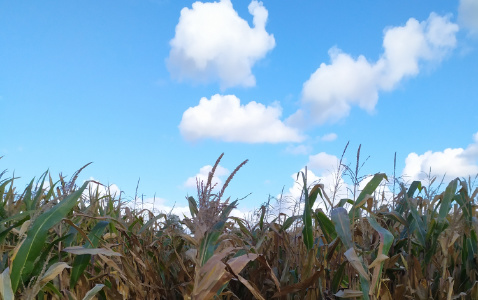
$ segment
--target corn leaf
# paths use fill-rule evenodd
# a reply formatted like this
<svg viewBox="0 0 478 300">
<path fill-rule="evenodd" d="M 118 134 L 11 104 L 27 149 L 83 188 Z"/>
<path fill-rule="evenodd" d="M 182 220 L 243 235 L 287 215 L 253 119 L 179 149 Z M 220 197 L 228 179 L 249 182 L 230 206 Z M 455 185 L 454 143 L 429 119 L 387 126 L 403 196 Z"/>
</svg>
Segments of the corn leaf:
<svg viewBox="0 0 478 300">
<path fill-rule="evenodd" d="M 328 243 L 330 243 L 337 237 L 337 233 L 334 227 L 333 223 L 321 210 L 317 210 L 315 215 L 314 216 L 320 227 Z"/>
<path fill-rule="evenodd" d="M 341 207 L 339 207 L 332 210 L 331 214 L 331 218 L 335 226 L 335 230 L 340 239 L 346 248 L 349 249 L 353 247 L 352 237 L 350 227 L 350 220 L 346 210 Z"/>
<path fill-rule="evenodd" d="M 385 173 L 378 173 L 373 176 L 373 177 L 366 185 L 357 198 L 352 208 L 349 213 L 349 217 L 351 222 L 355 221 L 354 220 L 359 218 L 359 208 L 363 203 L 364 200 L 375 192 L 376 188 L 379 186 L 383 179 L 389 180 L 388 179 Z"/>
<path fill-rule="evenodd" d="M 374 263 L 376 264 L 380 263 L 380 267 L 374 269 L 372 280 L 372 284 L 371 286 L 372 292 L 376 287 L 381 277 L 385 259 L 389 258 L 387 256 L 393 242 L 393 235 L 386 229 L 380 226 L 374 217 L 368 217 L 369 224 L 373 227 L 372 228 L 378 232 L 380 239 L 380 243 L 377 258 L 369 267 L 370 268 L 374 267 Z"/>
<path fill-rule="evenodd" d="M 93 298 L 97 293 L 103 289 L 104 285 L 105 284 L 96 284 L 92 289 L 87 292 L 83 299 L 84 300 L 89 300 L 93 299 Z"/>
<path fill-rule="evenodd" d="M 57 262 L 49 267 L 49 268 L 45 273 L 40 280 L 40 286 L 42 286 L 53 279 L 57 276 L 66 268 L 71 268 L 67 263 L 63 262 Z"/>
<path fill-rule="evenodd" d="M 86 268 L 90 261 L 91 257 L 91 253 L 74 253 L 77 254 L 81 254 L 76 256 L 72 265 L 72 269 L 70 279 L 70 286 L 74 287 Z M 85 242 L 84 246 L 82 248 L 86 249 L 89 248 L 94 248 L 98 247 L 99 241 L 106 227 L 110 223 L 107 221 L 99 221 L 93 228 L 90 232 L 87 237 L 88 237 L 89 241 Z M 65 248 L 64 251 L 69 248 Z"/>
<path fill-rule="evenodd" d="M 28 233 L 26 238 L 19 250 L 12 264 L 11 281 L 12 279 L 12 289 L 16 291 L 21 280 L 25 279 L 31 272 L 33 268 L 35 260 L 40 253 L 46 240 L 48 232 L 52 227 L 58 223 L 73 209 L 81 195 L 89 182 L 85 182 L 83 186 L 50 209 L 41 215 L 34 221 L 32 226 Z"/>
<path fill-rule="evenodd" d="M 307 250 L 311 250 L 313 247 L 313 239 L 312 216 L 312 211 L 309 199 L 309 193 L 307 185 L 307 180 L 305 175 L 304 172 L 301 172 L 303 180 L 303 190 L 305 202 L 304 206 L 303 219 L 303 228 L 302 233 L 303 237 L 303 241 L 307 249 Z"/>
<path fill-rule="evenodd" d="M 10 276 L 9 272 L 9 268 L 7 267 L 0 276 L 0 294 L 4 300 L 13 300 L 14 298 L 14 293 L 12 289 Z"/>
</svg>

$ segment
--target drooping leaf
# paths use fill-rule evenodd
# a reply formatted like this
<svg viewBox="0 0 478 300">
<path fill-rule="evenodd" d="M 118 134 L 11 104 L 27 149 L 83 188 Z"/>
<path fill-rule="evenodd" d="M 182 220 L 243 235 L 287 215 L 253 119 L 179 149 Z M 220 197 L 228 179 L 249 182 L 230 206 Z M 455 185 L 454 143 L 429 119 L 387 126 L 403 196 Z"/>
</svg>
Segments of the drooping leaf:
<svg viewBox="0 0 478 300">
<path fill-rule="evenodd" d="M 350 211 L 349 214 L 350 221 L 353 222 L 354 220 L 359 218 L 359 212 L 360 214 L 359 208 L 363 203 L 363 202 L 367 196 L 368 197 L 373 194 L 382 181 L 384 179 L 388 180 L 388 179 L 385 173 L 378 173 L 373 176 L 373 177 L 366 185 L 360 193 Z"/>
<path fill-rule="evenodd" d="M 166 215 L 164 214 L 159 214 L 153 218 L 149 220 L 148 221 L 147 223 L 142 226 L 138 232 L 138 234 L 141 234 L 143 232 L 152 225 L 153 225 L 155 221 L 162 217 L 166 218 Z"/>
<path fill-rule="evenodd" d="M 87 254 L 90 255 L 94 255 L 101 254 L 107 256 L 122 256 L 121 253 L 108 249 L 104 248 L 85 248 L 81 246 L 75 246 L 71 247 L 65 248 L 62 251 L 78 255 L 83 255 Z"/>
<path fill-rule="evenodd" d="M 57 262 L 49 267 L 47 271 L 45 273 L 40 280 L 40 286 L 42 286 L 53 279 L 57 276 L 66 268 L 71 268 L 67 263 L 63 262 Z"/>
<path fill-rule="evenodd" d="M 334 226 L 333 222 L 320 210 L 317 210 L 315 215 L 314 215 L 328 243 L 330 243 L 337 237 L 337 233 Z"/>
<path fill-rule="evenodd" d="M 335 226 L 335 230 L 340 239 L 346 248 L 349 249 L 353 247 L 352 237 L 350 227 L 350 220 L 346 210 L 341 207 L 339 207 L 332 210 L 331 214 L 331 218 Z"/>
<path fill-rule="evenodd" d="M 104 285 L 105 284 L 96 284 L 92 289 L 88 291 L 83 299 L 84 300 L 89 300 L 93 299 L 93 298 L 97 293 L 103 289 Z"/>
<path fill-rule="evenodd" d="M 371 288 L 373 292 L 380 280 L 382 273 L 384 262 L 388 257 L 388 253 L 390 249 L 394 239 L 392 234 L 386 229 L 379 225 L 375 218 L 371 216 L 372 217 L 368 217 L 368 221 L 372 228 L 378 232 L 380 239 L 380 241 L 377 258 L 369 267 L 370 268 L 375 267 L 373 273 Z M 376 268 L 375 264 L 380 264 L 380 268 Z"/>
<path fill-rule="evenodd" d="M 298 215 L 296 216 L 292 216 L 286 219 L 286 220 L 281 227 L 280 232 L 285 231 L 297 220 L 303 216 Z"/>
<path fill-rule="evenodd" d="M 195 217 L 197 215 L 198 211 L 197 203 L 195 199 L 191 196 L 190 196 L 186 199 L 188 200 L 189 208 L 190 212 L 192 217 Z"/>
</svg>

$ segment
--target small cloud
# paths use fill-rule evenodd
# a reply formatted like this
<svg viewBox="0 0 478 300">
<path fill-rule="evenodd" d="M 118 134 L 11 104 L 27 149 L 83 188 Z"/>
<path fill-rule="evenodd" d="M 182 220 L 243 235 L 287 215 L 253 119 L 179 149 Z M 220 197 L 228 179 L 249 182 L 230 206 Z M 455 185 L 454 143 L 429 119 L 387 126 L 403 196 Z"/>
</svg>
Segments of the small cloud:
<svg viewBox="0 0 478 300">
<path fill-rule="evenodd" d="M 312 147 L 310 146 L 301 144 L 296 146 L 292 145 L 287 146 L 286 150 L 284 150 L 288 153 L 295 155 L 305 155 L 309 154 L 312 150 Z"/>
<path fill-rule="evenodd" d="M 253 101 L 241 106 L 240 99 L 233 95 L 221 95 L 217 94 L 208 99 L 203 97 L 197 106 L 188 108 L 183 114 L 179 127 L 181 133 L 186 140 L 213 139 L 228 142 L 261 143 L 300 142 L 306 138 L 300 134 L 297 129 L 285 125 L 280 119 L 282 114 L 282 110 L 278 103 L 271 106 L 266 106 L 260 103 Z"/>
<path fill-rule="evenodd" d="M 335 122 L 348 116 L 352 106 L 357 106 L 370 113 L 374 112 L 380 91 L 392 91 L 403 79 L 416 76 L 420 71 L 421 63 L 438 63 L 456 47 L 456 37 L 459 27 L 450 21 L 450 16 L 440 16 L 432 12 L 427 20 L 420 22 L 411 17 L 404 26 L 392 27 L 386 29 L 384 33 L 383 46 L 384 52 L 376 62 L 372 62 L 362 55 L 355 58 L 335 47 L 329 50 L 330 64 L 322 63 L 304 84 L 302 92 L 302 104 L 309 108 L 314 121 L 319 124 L 327 122 Z M 303 118 L 304 108 L 294 115 L 289 118 L 293 125 Z"/>
<path fill-rule="evenodd" d="M 478 1 L 474 0 L 460 0 L 458 10 L 458 22 L 464 27 L 469 30 L 472 35 L 478 35 Z"/>
<path fill-rule="evenodd" d="M 330 142 L 336 140 L 338 136 L 336 136 L 338 135 L 334 133 L 330 133 L 328 134 L 327 134 L 321 137 L 321 140 L 326 142 Z"/>
<path fill-rule="evenodd" d="M 201 170 L 193 177 L 189 177 L 185 182 L 183 186 L 191 188 L 196 188 L 197 185 L 197 181 L 206 183 L 208 179 L 209 174 L 214 166 L 208 165 L 207 165 L 199 169 Z M 225 168 L 220 165 L 218 165 L 215 171 L 214 176 L 212 180 L 212 185 L 222 186 L 222 177 L 227 175 L 230 173 L 229 170 Z"/>
<path fill-rule="evenodd" d="M 262 3 L 254 0 L 248 6 L 249 12 L 253 17 L 253 27 L 250 27 L 246 20 L 242 19 L 234 9 L 230 0 L 221 0 L 220 2 L 204 3 L 198 1 L 192 4 L 192 8 L 183 8 L 176 28 L 175 37 L 170 41 L 171 49 L 167 64 L 172 76 L 181 80 L 187 78 L 201 82 L 219 81 L 222 89 L 237 86 L 243 86 L 248 87 L 255 86 L 256 81 L 251 69 L 257 61 L 265 57 L 266 53 L 275 47 L 274 35 L 267 33 L 265 27 L 269 13 Z"/>
<path fill-rule="evenodd" d="M 431 176 L 436 176 L 440 177 L 446 174 L 445 180 L 448 181 L 458 177 L 474 176 L 478 174 L 478 133 L 473 135 L 473 143 L 466 148 L 448 148 L 442 151 L 428 151 L 422 154 L 410 153 L 405 160 L 405 167 L 402 173 L 405 178 L 411 181 L 416 180 L 425 180 L 431 171 Z"/>
</svg>

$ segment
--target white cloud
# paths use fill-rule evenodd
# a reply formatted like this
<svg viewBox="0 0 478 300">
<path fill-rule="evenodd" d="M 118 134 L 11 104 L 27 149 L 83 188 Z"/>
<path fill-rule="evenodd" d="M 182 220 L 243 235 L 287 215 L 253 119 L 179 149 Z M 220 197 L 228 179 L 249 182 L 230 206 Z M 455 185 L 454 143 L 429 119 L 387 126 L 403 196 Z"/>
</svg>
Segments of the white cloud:
<svg viewBox="0 0 478 300">
<path fill-rule="evenodd" d="M 200 182 L 202 181 L 206 183 L 208 179 L 209 173 L 212 169 L 214 167 L 210 165 L 206 165 L 200 169 L 199 173 L 192 177 L 190 177 L 185 181 L 184 186 L 187 187 L 196 188 L 197 184 L 196 179 Z M 225 168 L 220 165 L 218 165 L 215 171 L 214 176 L 212 180 L 212 184 L 218 186 L 218 187 L 222 185 L 222 177 L 227 175 L 230 173 L 228 169 Z"/>
<path fill-rule="evenodd" d="M 96 194 L 97 189 L 100 196 L 100 197 L 108 194 L 108 191 L 111 196 L 119 198 L 121 193 L 121 191 L 119 187 L 115 184 L 110 184 L 109 186 L 102 183 L 92 177 L 90 177 L 90 181 L 85 190 L 83 194 L 88 196 L 90 192 L 94 194 Z"/>
<path fill-rule="evenodd" d="M 440 16 L 432 12 L 426 21 L 419 22 L 411 17 L 404 26 L 393 27 L 385 29 L 383 44 L 384 52 L 376 62 L 371 62 L 362 55 L 355 58 L 335 47 L 329 50 L 331 64 L 322 63 L 319 67 L 303 85 L 302 96 L 302 103 L 306 106 L 310 106 L 314 121 L 320 124 L 328 121 L 334 122 L 348 116 L 352 105 L 356 105 L 370 113 L 374 111 L 380 91 L 389 91 L 395 88 L 404 78 L 416 76 L 420 70 L 420 65 L 424 62 L 440 62 L 456 45 L 456 35 L 459 26 L 450 21 L 450 16 Z M 292 116 L 291 121 L 295 120 Z"/>
<path fill-rule="evenodd" d="M 209 100 L 204 97 L 201 99 L 198 106 L 188 108 L 183 114 L 179 127 L 181 134 L 188 140 L 195 140 L 208 138 L 230 142 L 263 143 L 299 142 L 305 138 L 296 129 L 285 125 L 280 119 L 282 112 L 281 108 L 277 103 L 271 106 L 267 106 L 253 101 L 241 106 L 240 99 L 233 95 L 222 95 L 216 94 Z"/>
<path fill-rule="evenodd" d="M 337 169 L 338 169 L 340 161 L 336 156 L 328 154 L 324 152 L 317 153 L 319 154 L 309 156 L 309 161 L 306 165 L 311 169 L 321 173 L 328 173 L 333 172 Z"/>
<path fill-rule="evenodd" d="M 310 146 L 301 144 L 296 146 L 292 145 L 287 146 L 286 150 L 284 150 L 288 153 L 295 155 L 306 155 L 310 153 L 312 149 Z"/>
<path fill-rule="evenodd" d="M 473 34 L 478 34 L 478 0 L 460 0 L 458 11 L 458 21 Z"/>
<path fill-rule="evenodd" d="M 423 154 L 410 153 L 407 157 L 405 163 L 405 167 L 402 173 L 405 179 L 414 180 L 424 180 L 427 176 L 431 169 L 431 175 L 440 177 L 446 174 L 445 180 L 448 181 L 454 178 L 471 176 L 478 174 L 478 132 L 474 136 L 474 142 L 464 149 L 462 148 L 448 148 L 443 151 L 431 152 L 433 151 L 428 151 Z"/>
<path fill-rule="evenodd" d="M 307 175 L 307 185 L 310 187 L 318 183 L 323 184 L 326 193 L 335 206 L 340 199 L 349 197 L 348 185 L 341 176 L 337 176 L 337 172 L 340 159 L 333 155 L 322 152 L 315 155 L 311 155 L 307 164 L 307 173 L 305 173 L 305 168 L 299 170 Z M 290 175 L 293 180 L 293 184 L 284 195 L 283 199 L 287 201 L 281 208 L 281 212 L 285 213 L 289 216 L 293 214 L 294 203 L 300 199 L 303 187 L 303 180 L 301 174 L 297 180 L 297 173 Z M 321 207 L 325 213 L 327 211 L 326 207 L 330 209 L 329 204 L 325 205 L 325 201 L 318 197 L 315 204 L 314 208 Z M 298 212 L 296 211 L 295 213 L 302 213 L 302 211 Z M 335 199 L 333 198 L 335 190 Z"/>
<path fill-rule="evenodd" d="M 338 136 L 336 136 L 338 135 L 334 133 L 330 133 L 328 134 L 327 134 L 321 137 L 322 142 L 323 141 L 330 142 L 336 140 Z"/>
<path fill-rule="evenodd" d="M 204 3 L 198 1 L 192 4 L 192 8 L 183 8 L 176 29 L 175 37 L 170 41 L 171 49 L 168 64 L 169 69 L 173 76 L 182 79 L 187 78 L 204 82 L 219 80 L 221 87 L 225 88 L 239 85 L 248 87 L 255 85 L 256 81 L 251 69 L 256 62 L 264 57 L 266 53 L 275 47 L 275 40 L 272 34 L 268 34 L 265 27 L 268 16 L 268 12 L 261 2 L 253 1 L 248 6 L 249 12 L 253 17 L 253 28 L 236 13 L 230 0 L 221 0 L 220 2 Z"/>
</svg>

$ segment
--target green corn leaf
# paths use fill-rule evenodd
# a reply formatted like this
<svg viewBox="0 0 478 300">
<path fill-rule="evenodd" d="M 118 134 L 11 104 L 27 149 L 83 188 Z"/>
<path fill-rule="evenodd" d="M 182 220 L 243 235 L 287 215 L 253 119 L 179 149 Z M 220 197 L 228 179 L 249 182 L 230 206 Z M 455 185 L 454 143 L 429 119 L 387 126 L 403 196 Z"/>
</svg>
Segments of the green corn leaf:
<svg viewBox="0 0 478 300">
<path fill-rule="evenodd" d="M 197 215 L 198 211 L 197 203 L 195 199 L 191 196 L 187 198 L 189 206 L 189 208 L 191 215 L 193 218 Z"/>
<path fill-rule="evenodd" d="M 443 223 L 447 216 L 451 208 L 451 204 L 457 188 L 458 182 L 458 177 L 450 182 L 445 191 L 441 203 L 438 218 L 438 222 L 440 225 Z"/>
<path fill-rule="evenodd" d="M 388 179 L 385 173 L 378 173 L 373 176 L 373 177 L 366 185 L 357 198 L 352 208 L 349 213 L 349 217 L 351 222 L 355 221 L 354 220 L 359 218 L 359 204 L 364 200 L 367 195 L 372 195 L 375 191 L 382 181 L 384 179 L 388 180 Z"/>
<path fill-rule="evenodd" d="M 12 177 L 11 179 L 5 180 L 0 186 L 0 200 L 4 199 L 3 198 L 3 194 L 4 196 L 6 186 L 10 183 L 13 182 L 14 179 Z"/>
<path fill-rule="evenodd" d="M 70 195 L 50 209 L 38 217 L 33 223 L 23 243 L 19 249 L 15 258 L 13 261 L 12 266 L 11 278 L 13 291 L 16 291 L 21 280 L 26 279 L 33 269 L 35 260 L 40 253 L 46 240 L 48 232 L 51 228 L 62 220 L 74 207 L 89 182 L 85 182 L 82 187 Z"/>
<path fill-rule="evenodd" d="M 139 235 L 152 225 L 153 225 L 155 221 L 162 217 L 166 218 L 166 215 L 164 214 L 158 214 L 158 215 L 151 219 L 145 224 L 142 226 L 138 232 L 138 236 Z"/>
<path fill-rule="evenodd" d="M 221 235 L 225 226 L 227 220 L 231 212 L 236 206 L 238 201 L 236 199 L 226 207 L 223 211 L 218 222 L 207 232 L 205 236 L 202 240 L 199 250 L 200 256 L 199 255 L 201 266 L 205 264 L 214 253 L 214 252 L 218 246 L 217 241 Z"/>
<path fill-rule="evenodd" d="M 331 286 L 333 294 L 334 293 L 336 293 L 340 287 L 343 277 L 345 273 L 345 268 L 347 264 L 347 261 L 344 261 L 340 266 L 337 271 L 336 271 L 332 280 Z"/>
<path fill-rule="evenodd" d="M 422 190 L 422 186 L 420 181 L 413 181 L 409 188 L 407 192 L 407 196 L 410 198 L 412 198 L 414 194 L 417 189 L 420 191 Z"/>
<path fill-rule="evenodd" d="M 34 181 L 34 179 L 33 178 L 25 190 L 25 194 L 23 198 L 23 202 L 24 202 L 26 206 L 26 210 L 34 210 L 32 196 L 32 189 Z"/>
<path fill-rule="evenodd" d="M 48 244 L 37 259 L 35 261 L 35 266 L 32 271 L 30 277 L 38 277 L 42 270 L 43 270 L 44 264 L 49 262 L 46 262 L 49 255 L 51 255 L 52 248 L 60 242 L 67 239 L 69 235 L 65 235 L 57 239 Z"/>
<path fill-rule="evenodd" d="M 235 217 L 229 217 L 232 219 L 238 224 L 242 232 L 246 235 L 250 237 L 254 237 L 253 236 L 246 226 L 245 226 L 244 222 L 241 218 Z"/>
<path fill-rule="evenodd" d="M 316 200 L 318 195 L 323 199 L 323 196 L 321 191 L 320 186 L 319 184 L 316 184 L 311 190 L 309 194 L 309 206 L 311 210 Z"/>
<path fill-rule="evenodd" d="M 0 244 L 4 244 L 3 243 L 8 234 L 12 229 L 20 226 L 24 224 L 23 223 L 30 219 L 30 217 L 29 215 L 25 215 L 23 219 L 17 222 L 0 232 Z"/>
<path fill-rule="evenodd" d="M 286 219 L 286 220 L 283 224 L 280 230 L 282 233 L 282 231 L 286 231 L 293 223 L 301 217 L 302 216 L 298 215 L 296 216 L 292 216 Z"/>
<path fill-rule="evenodd" d="M 90 254 L 76 255 L 72 265 L 72 269 L 70 277 L 70 287 L 74 287 L 86 268 L 90 262 L 91 256 Z M 86 248 L 97 248 L 100 240 L 101 235 L 103 234 L 104 230 L 109 223 L 108 221 L 99 221 L 93 228 L 88 235 L 88 237 L 91 242 L 86 241 L 83 247 Z"/>
<path fill-rule="evenodd" d="M 350 227 L 350 220 L 346 210 L 341 207 L 331 210 L 331 218 L 334 224 L 337 234 L 347 250 L 348 249 L 352 248 L 353 244 L 351 232 Z"/>
<path fill-rule="evenodd" d="M 329 244 L 337 237 L 337 233 L 334 226 L 333 222 L 321 211 L 317 210 L 315 215 L 314 215 L 326 239 Z"/>
<path fill-rule="evenodd" d="M 303 190 L 305 202 L 304 206 L 303 219 L 303 228 L 302 233 L 303 237 L 303 241 L 307 249 L 309 250 L 313 248 L 313 239 L 312 216 L 312 211 L 311 206 L 309 200 L 309 192 L 307 186 L 307 180 L 305 175 L 302 171 L 303 185 Z"/>
<path fill-rule="evenodd" d="M 354 205 L 354 201 L 350 199 L 344 198 L 343 200 L 342 198 L 336 206 L 337 207 L 342 207 L 347 203 L 353 205 Z"/>
<path fill-rule="evenodd" d="M 48 171 L 47 171 L 40 176 L 41 181 L 42 181 L 40 186 L 36 193 L 35 198 L 34 196 L 31 206 L 33 207 L 30 209 L 36 209 L 37 206 L 39 201 L 41 200 L 41 196 L 43 195 L 43 188 L 46 177 L 46 176 L 48 173 Z"/>
<path fill-rule="evenodd" d="M 387 218 L 400 223 L 407 227 L 409 226 L 409 223 L 396 211 L 393 211 L 389 212 L 380 212 L 379 214 L 384 216 Z"/>
<path fill-rule="evenodd" d="M 411 214 L 413 218 L 417 225 L 416 228 L 418 233 L 417 237 L 419 242 L 422 247 L 426 247 L 426 235 L 427 235 L 426 231 L 426 227 L 421 217 L 420 216 L 416 207 L 410 200 L 406 194 L 405 196 L 406 200 L 409 206 Z"/>
</svg>

